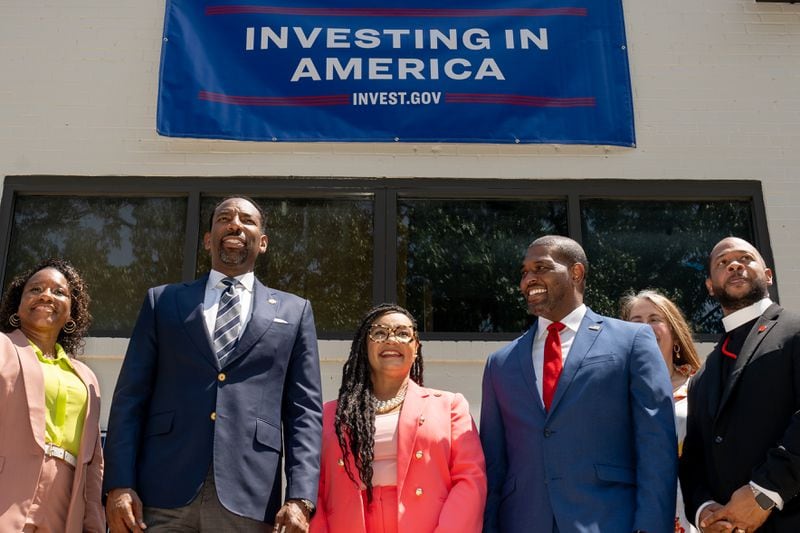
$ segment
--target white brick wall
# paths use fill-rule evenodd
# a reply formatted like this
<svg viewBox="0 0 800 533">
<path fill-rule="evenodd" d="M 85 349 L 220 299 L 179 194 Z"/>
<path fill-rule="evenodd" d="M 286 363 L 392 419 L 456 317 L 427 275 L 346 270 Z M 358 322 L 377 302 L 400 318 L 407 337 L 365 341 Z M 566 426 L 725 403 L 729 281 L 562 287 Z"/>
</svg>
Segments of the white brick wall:
<svg viewBox="0 0 800 533">
<path fill-rule="evenodd" d="M 576 146 L 417 144 L 250 143 L 161 138 L 154 133 L 157 80 L 164 6 L 163 0 L 0 0 L 0 176 L 38 174 L 75 175 L 215 176 L 246 175 L 485 177 L 515 178 L 754 179 L 762 181 L 783 305 L 800 311 L 800 242 L 796 239 L 800 221 L 800 19 L 800 5 L 756 3 L 752 0 L 624 0 L 635 107 L 638 147 L 634 149 Z M 431 384 L 465 390 L 473 405 L 479 401 L 480 362 L 492 346 L 476 343 L 458 343 L 462 356 L 472 361 L 468 380 L 445 365 L 430 365 Z M 323 356 L 334 360 L 326 368 L 326 382 L 338 383 L 339 361 L 347 351 L 336 343 L 323 343 Z M 125 346 L 100 342 L 90 349 L 99 369 L 108 354 L 117 358 Z M 425 351 L 432 359 L 445 360 L 455 343 L 429 343 Z M 113 386 L 114 370 L 102 370 L 107 398 Z M 338 387 L 326 384 L 327 398 Z"/>
</svg>

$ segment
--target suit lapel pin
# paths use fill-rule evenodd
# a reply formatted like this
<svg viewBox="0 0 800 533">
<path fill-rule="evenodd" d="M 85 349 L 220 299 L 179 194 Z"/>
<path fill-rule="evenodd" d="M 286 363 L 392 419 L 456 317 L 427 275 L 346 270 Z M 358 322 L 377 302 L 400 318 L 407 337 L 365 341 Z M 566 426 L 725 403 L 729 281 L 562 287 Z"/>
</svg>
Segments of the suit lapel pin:
<svg viewBox="0 0 800 533">
<path fill-rule="evenodd" d="M 599 325 L 592 325 L 588 327 L 589 330 L 594 331 L 598 331 L 601 329 Z"/>
<path fill-rule="evenodd" d="M 273 298 L 269 298 L 268 301 L 269 304 L 273 304 L 273 305 L 277 303 L 277 300 Z"/>
<path fill-rule="evenodd" d="M 766 331 L 767 327 L 766 325 L 760 325 L 758 328 L 758 333 L 764 333 L 762 332 Z"/>
</svg>

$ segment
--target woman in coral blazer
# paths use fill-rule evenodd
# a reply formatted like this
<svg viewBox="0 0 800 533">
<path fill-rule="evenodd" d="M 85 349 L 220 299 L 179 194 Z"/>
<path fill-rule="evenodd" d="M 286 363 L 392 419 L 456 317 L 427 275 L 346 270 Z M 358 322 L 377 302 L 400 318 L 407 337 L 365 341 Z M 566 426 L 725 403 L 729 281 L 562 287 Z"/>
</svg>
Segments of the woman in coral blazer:
<svg viewBox="0 0 800 533">
<path fill-rule="evenodd" d="M 485 463 L 477 431 L 468 410 L 468 404 L 461 394 L 429 389 L 422 386 L 422 360 L 415 321 L 408 311 L 396 305 L 383 304 L 368 312 L 357 331 L 344 370 L 338 401 L 325 403 L 323 417 L 323 439 L 319 499 L 309 530 L 314 533 L 393 533 L 398 531 L 476 533 L 481 531 L 486 492 Z"/>
<path fill-rule="evenodd" d="M 99 431 L 100 399 L 97 379 L 90 368 L 65 354 L 80 347 L 90 321 L 85 285 L 71 265 L 61 260 L 48 260 L 11 282 L 0 308 L 0 367 L 0 531 L 62 533 L 105 532 L 105 521 L 101 500 L 101 487 L 103 463 Z M 81 421 L 69 418 L 74 412 L 85 412 Z M 52 435 L 65 436 L 65 441 L 52 442 Z M 49 378 L 52 386 L 46 394 L 46 382 Z M 59 372 L 70 374 L 62 382 Z M 56 372 L 46 379 L 45 372 Z M 85 395 L 79 389 L 85 385 Z M 77 386 L 80 393 L 69 387 Z"/>
</svg>

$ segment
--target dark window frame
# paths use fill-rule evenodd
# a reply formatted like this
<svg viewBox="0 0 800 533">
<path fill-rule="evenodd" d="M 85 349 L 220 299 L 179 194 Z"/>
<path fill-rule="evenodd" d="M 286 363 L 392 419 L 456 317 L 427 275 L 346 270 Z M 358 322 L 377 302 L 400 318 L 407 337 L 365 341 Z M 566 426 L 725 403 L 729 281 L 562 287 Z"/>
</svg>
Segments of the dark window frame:
<svg viewBox="0 0 800 533">
<path fill-rule="evenodd" d="M 547 200 L 567 199 L 569 236 L 582 243 L 580 212 L 580 201 L 585 199 L 640 200 L 702 200 L 711 201 L 734 200 L 750 202 L 755 233 L 755 244 L 769 265 L 774 265 L 761 184 L 758 180 L 679 180 L 579 179 L 552 180 L 516 179 L 394 178 L 264 177 L 215 177 L 69 176 L 33 175 L 29 176 L 7 176 L 4 181 L 0 212 L 0 286 L 6 287 L 5 273 L 15 200 L 18 195 L 157 196 L 183 196 L 188 200 L 182 274 L 184 281 L 193 280 L 196 267 L 196 244 L 205 221 L 200 221 L 200 200 L 203 195 L 244 195 L 292 198 L 333 198 L 347 196 L 372 196 L 374 203 L 373 303 L 396 300 L 397 249 L 388 243 L 396 243 L 396 216 L 398 198 L 513 199 Z M 428 332 L 422 338 L 429 340 L 458 340 L 499 341 L 515 338 L 515 333 L 480 333 Z M 770 291 L 774 300 L 778 302 L 778 286 L 776 278 Z M 342 334 L 330 335 L 321 332 L 320 339 L 343 339 Z M 714 341 L 715 335 L 698 335 L 696 341 Z"/>
</svg>

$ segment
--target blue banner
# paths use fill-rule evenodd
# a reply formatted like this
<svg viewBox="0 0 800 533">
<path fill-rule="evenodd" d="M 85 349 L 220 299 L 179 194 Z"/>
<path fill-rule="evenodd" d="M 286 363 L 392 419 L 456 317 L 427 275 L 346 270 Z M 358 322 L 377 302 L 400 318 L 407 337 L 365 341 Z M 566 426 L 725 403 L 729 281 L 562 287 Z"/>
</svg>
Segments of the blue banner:
<svg viewBox="0 0 800 533">
<path fill-rule="evenodd" d="M 165 136 L 274 141 L 555 143 L 635 146 L 632 100 L 621 0 L 442 1 L 440 8 L 418 0 L 376 2 L 361 0 L 291 1 L 167 0 L 160 73 L 157 130 Z"/>
</svg>

